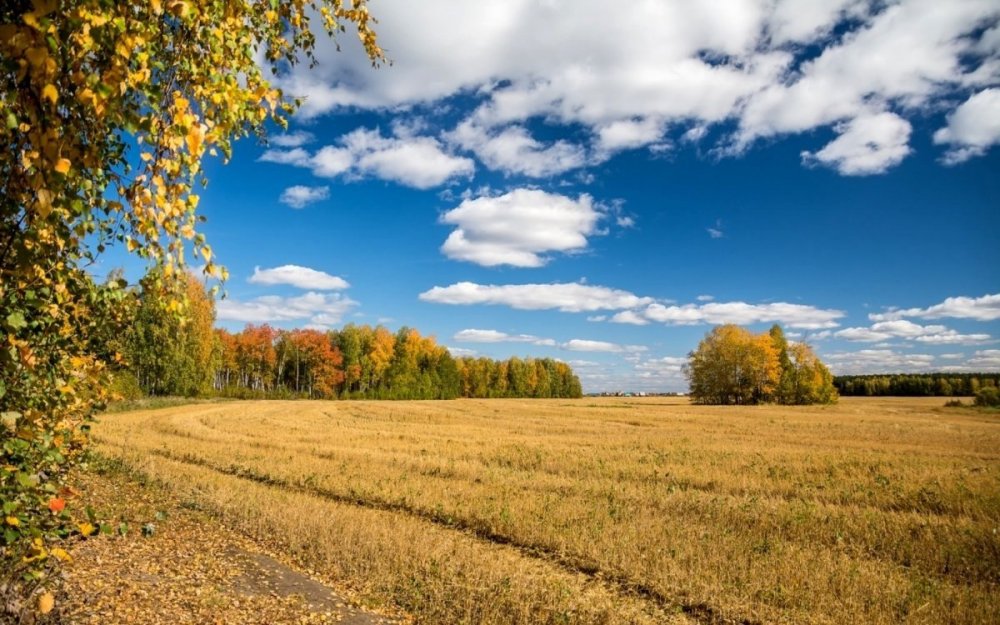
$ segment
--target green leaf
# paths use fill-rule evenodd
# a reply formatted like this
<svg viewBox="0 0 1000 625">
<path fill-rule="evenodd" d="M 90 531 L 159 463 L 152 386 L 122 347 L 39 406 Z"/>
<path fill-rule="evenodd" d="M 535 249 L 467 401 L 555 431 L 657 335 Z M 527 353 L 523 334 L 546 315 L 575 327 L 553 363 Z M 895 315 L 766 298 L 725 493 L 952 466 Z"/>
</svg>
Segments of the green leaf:
<svg viewBox="0 0 1000 625">
<path fill-rule="evenodd" d="M 18 120 L 16 116 L 13 112 L 9 112 L 6 117 L 6 124 L 8 129 L 12 130 L 18 127 Z"/>
<path fill-rule="evenodd" d="M 27 326 L 27 323 L 23 315 L 20 311 L 16 311 L 7 315 L 6 322 L 8 327 L 14 330 L 18 330 Z"/>
</svg>

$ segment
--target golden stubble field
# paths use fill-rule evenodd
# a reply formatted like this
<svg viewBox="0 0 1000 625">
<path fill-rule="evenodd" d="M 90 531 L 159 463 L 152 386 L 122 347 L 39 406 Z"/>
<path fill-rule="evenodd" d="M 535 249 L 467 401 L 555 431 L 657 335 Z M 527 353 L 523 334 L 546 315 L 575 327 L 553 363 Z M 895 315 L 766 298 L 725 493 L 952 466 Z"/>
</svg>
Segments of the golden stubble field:
<svg viewBox="0 0 1000 625">
<path fill-rule="evenodd" d="M 844 399 L 833 407 L 702 407 L 666 398 L 587 398 L 580 400 L 464 400 L 433 402 L 226 402 L 105 415 L 94 428 L 97 449 L 172 489 L 191 505 L 213 511 L 231 527 L 262 540 L 322 576 L 353 589 L 368 604 L 401 609 L 428 623 L 991 623 L 1000 622 L 1000 415 L 942 408 L 943 399 Z"/>
</svg>

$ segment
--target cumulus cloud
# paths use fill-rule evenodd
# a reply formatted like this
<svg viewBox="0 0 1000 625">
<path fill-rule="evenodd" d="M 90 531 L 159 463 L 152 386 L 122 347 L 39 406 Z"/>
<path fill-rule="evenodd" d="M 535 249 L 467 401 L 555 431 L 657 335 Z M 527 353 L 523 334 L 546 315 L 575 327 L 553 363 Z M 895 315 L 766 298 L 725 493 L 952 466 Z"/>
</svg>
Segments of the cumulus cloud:
<svg viewBox="0 0 1000 625">
<path fill-rule="evenodd" d="M 349 283 L 343 279 L 325 272 L 302 266 L 290 264 L 262 270 L 259 266 L 255 267 L 253 275 L 247 281 L 251 283 L 266 285 L 290 285 L 301 289 L 322 290 L 341 290 L 350 287 Z"/>
<path fill-rule="evenodd" d="M 561 348 L 570 351 L 611 353 L 629 353 L 634 354 L 647 351 L 646 346 L 636 345 L 623 345 L 606 341 L 579 339 L 572 339 L 559 345 Z"/>
<path fill-rule="evenodd" d="M 834 332 L 833 336 L 850 341 L 861 342 L 880 342 L 895 338 L 910 340 L 933 345 L 961 344 L 966 345 L 983 343 L 991 341 L 990 335 L 981 333 L 971 334 L 963 334 L 942 325 L 922 325 L 903 319 L 876 322 L 869 327 L 851 327 Z"/>
<path fill-rule="evenodd" d="M 973 369 L 981 371 L 991 371 L 1000 370 L 1000 350 L 995 349 L 983 350 L 976 351 L 972 357 L 968 360 L 966 364 Z"/>
<path fill-rule="evenodd" d="M 446 287 L 436 286 L 420 294 L 419 299 L 427 302 L 457 305 L 485 304 L 490 305 L 503 305 L 522 310 L 559 310 L 565 312 L 585 312 L 601 310 L 618 310 L 637 307 L 653 303 L 653 298 L 641 297 L 627 291 L 598 286 L 575 283 L 527 284 L 511 285 L 483 285 L 471 282 L 459 282 Z"/>
<path fill-rule="evenodd" d="M 307 98 L 300 114 L 309 117 L 348 107 L 403 110 L 421 104 L 434 105 L 459 94 L 473 95 L 481 105 L 467 120 L 483 132 L 465 144 L 490 167 L 541 176 L 579 166 L 591 154 L 661 144 L 673 129 L 694 140 L 705 138 L 707 128 L 736 126 L 736 136 L 721 138 L 739 153 L 761 138 L 839 126 L 841 135 L 825 148 L 808 151 L 810 160 L 830 165 L 845 173 L 875 173 L 896 164 L 908 153 L 909 123 L 904 120 L 947 107 L 958 94 L 995 87 L 1000 76 L 996 22 L 1000 9 L 995 0 L 900 0 L 889 4 L 856 0 L 730 0 L 695 3 L 681 0 L 641 3 L 622 11 L 598 0 L 551 1 L 513 0 L 489 6 L 440 0 L 426 0 L 416 12 L 406 0 L 382 0 L 378 8 L 380 38 L 393 49 L 393 71 L 372 72 L 354 40 L 318 40 L 319 67 L 296 66 L 279 79 L 286 93 Z M 993 132 L 982 121 L 970 130 L 957 110 L 940 141 L 952 147 L 947 158 L 958 159 L 977 154 Z M 583 130 L 591 145 L 546 143 L 530 136 L 525 129 L 532 120 Z M 338 56 L 337 42 L 349 50 Z"/>
<path fill-rule="evenodd" d="M 853 375 L 883 373 L 902 373 L 927 371 L 931 369 L 935 360 L 934 356 L 929 354 L 910 354 L 887 349 L 865 349 L 852 352 L 835 352 L 824 357 L 833 373 L 837 375 Z"/>
<path fill-rule="evenodd" d="M 751 304 L 739 301 L 733 302 L 710 302 L 700 304 L 668 305 L 653 303 L 640 310 L 635 310 L 635 315 L 651 321 L 672 325 L 724 324 L 731 323 L 744 325 L 756 323 L 780 323 L 791 328 L 813 329 L 830 328 L 838 326 L 837 320 L 845 315 L 839 310 L 817 308 L 813 306 L 780 302 L 764 304 Z M 635 323 L 612 317 L 611 321 Z"/>
<path fill-rule="evenodd" d="M 462 342 L 491 343 L 513 342 L 516 343 L 527 343 L 540 346 L 555 346 L 556 342 L 552 339 L 523 334 L 513 335 L 494 330 L 472 329 L 467 329 L 457 332 L 454 336 L 454 340 Z"/>
<path fill-rule="evenodd" d="M 661 140 L 665 130 L 665 125 L 662 119 L 656 116 L 632 119 L 619 119 L 597 127 L 596 132 L 596 149 L 601 154 L 609 154 L 628 149 L 634 149 L 656 143 Z"/>
<path fill-rule="evenodd" d="M 326 328 L 339 324 L 345 315 L 357 307 L 357 302 L 338 293 L 322 293 L 311 291 L 302 295 L 293 297 L 263 296 L 248 300 L 224 299 L 217 304 L 217 316 L 219 320 L 249 323 L 298 322 L 306 322 L 313 327 Z"/>
<path fill-rule="evenodd" d="M 404 133 L 386 137 L 377 129 L 360 128 L 340 137 L 336 144 L 324 146 L 312 154 L 300 147 L 285 150 L 269 148 L 258 160 L 312 169 L 314 175 L 327 178 L 342 177 L 349 179 L 372 177 L 392 181 L 419 189 L 426 189 L 444 184 L 453 178 L 470 177 L 476 167 L 471 159 L 450 154 L 437 138 L 425 136 L 414 136 Z M 398 134 L 402 127 L 397 127 Z"/>
<path fill-rule="evenodd" d="M 440 249 L 449 258 L 471 262 L 485 266 L 509 265 L 521 267 L 540 267 L 549 260 L 541 254 L 552 251 L 565 252 L 581 251 L 586 248 L 589 236 L 594 234 L 602 214 L 596 209 L 589 195 L 582 195 L 575 200 L 562 195 L 529 189 L 518 189 L 499 196 L 484 196 L 465 200 L 457 207 L 445 213 L 440 221 L 456 226 Z"/>
<path fill-rule="evenodd" d="M 687 363 L 687 358 L 669 356 L 660 358 L 648 359 L 635 364 L 634 369 L 638 378 L 646 383 L 642 386 L 648 386 L 652 383 L 659 384 L 659 388 L 676 387 L 685 380 L 684 368 Z"/>
<path fill-rule="evenodd" d="M 445 347 L 453 357 L 469 357 L 477 355 L 478 352 L 474 350 L 456 347 L 450 347 Z"/>
<path fill-rule="evenodd" d="M 962 296 L 946 298 L 943 302 L 924 308 L 893 309 L 886 312 L 869 314 L 869 318 L 873 321 L 888 321 L 902 319 L 907 317 L 932 319 L 949 318 L 961 318 L 982 321 L 991 321 L 1000 319 L 1000 293 L 989 294 L 976 298 Z"/>
<path fill-rule="evenodd" d="M 901 162 L 911 151 L 908 145 L 911 128 L 910 122 L 892 113 L 885 112 L 872 115 L 860 116 L 836 126 L 839 136 L 817 152 L 813 153 L 807 151 L 802 153 L 803 162 L 817 163 L 837 169 L 842 175 L 866 175 L 882 173 Z"/>
<path fill-rule="evenodd" d="M 471 120 L 467 120 L 446 136 L 449 140 L 474 153 L 488 168 L 511 174 L 520 174 L 537 178 L 548 177 L 581 167 L 586 163 L 586 154 L 582 147 L 560 140 L 547 145 L 533 138 L 523 126 L 513 125 L 494 133 L 476 125 Z"/>
<path fill-rule="evenodd" d="M 650 321 L 635 311 L 629 310 L 625 310 L 613 315 L 610 320 L 615 323 L 629 324 L 634 325 L 648 325 Z"/>
<path fill-rule="evenodd" d="M 269 137 L 269 142 L 274 145 L 286 148 L 295 148 L 312 142 L 316 138 L 308 131 L 298 130 L 293 132 Z"/>
<path fill-rule="evenodd" d="M 989 88 L 973 95 L 948 116 L 946 126 L 938 130 L 933 136 L 935 144 L 945 144 L 951 146 L 942 159 L 948 164 L 962 163 L 972 157 L 984 155 L 989 147 L 1000 143 L 1000 88 Z"/>
<path fill-rule="evenodd" d="M 279 201 L 293 208 L 298 209 L 304 208 L 306 205 L 327 199 L 329 196 L 329 186 L 314 187 L 295 185 L 285 189 L 279 198 Z"/>
</svg>

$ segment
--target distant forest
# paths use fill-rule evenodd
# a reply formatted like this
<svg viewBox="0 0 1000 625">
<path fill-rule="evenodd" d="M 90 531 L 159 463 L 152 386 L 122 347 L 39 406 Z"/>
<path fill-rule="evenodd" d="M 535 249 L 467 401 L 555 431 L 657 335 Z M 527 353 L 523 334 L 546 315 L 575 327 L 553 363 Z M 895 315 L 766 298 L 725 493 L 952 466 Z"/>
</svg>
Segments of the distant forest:
<svg viewBox="0 0 1000 625">
<path fill-rule="evenodd" d="M 981 388 L 992 387 L 1000 387 L 1000 373 L 926 373 L 922 374 L 895 374 L 835 376 L 833 382 L 841 396 L 974 396 Z"/>
<path fill-rule="evenodd" d="M 448 399 L 459 397 L 573 398 L 583 396 L 580 381 L 568 364 L 549 358 L 454 358 L 445 346 L 407 326 L 393 333 L 381 326 L 348 325 L 340 329 L 279 329 L 266 325 L 248 325 L 238 333 L 214 328 L 215 302 L 198 279 L 190 275 L 186 283 L 184 320 L 180 322 L 170 309 L 171 300 L 163 298 L 152 278 L 144 279 L 139 288 L 129 292 L 120 307 L 129 320 L 129 332 L 97 337 L 95 350 L 114 365 L 116 394 L 128 398 L 169 395 L 253 398 Z"/>
</svg>

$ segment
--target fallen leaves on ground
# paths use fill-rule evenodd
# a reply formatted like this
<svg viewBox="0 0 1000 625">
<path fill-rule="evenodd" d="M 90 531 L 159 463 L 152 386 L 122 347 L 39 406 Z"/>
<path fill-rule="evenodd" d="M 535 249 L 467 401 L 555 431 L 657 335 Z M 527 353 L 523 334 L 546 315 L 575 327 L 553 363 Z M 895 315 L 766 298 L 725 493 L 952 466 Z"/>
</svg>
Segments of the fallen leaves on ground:
<svg viewBox="0 0 1000 625">
<path fill-rule="evenodd" d="M 72 550 L 72 560 L 65 565 L 65 584 L 56 604 L 66 623 L 103 625 L 156 623 L 229 625 L 342 623 L 352 625 L 376 625 L 406 622 L 356 609 L 330 587 L 282 562 L 281 554 L 269 554 L 259 545 L 231 531 L 199 509 L 194 502 L 180 502 L 159 487 L 142 484 L 116 471 L 104 474 L 90 473 L 79 474 L 77 481 L 83 500 L 73 507 L 92 506 L 114 531 L 94 536 L 77 544 Z"/>
</svg>

